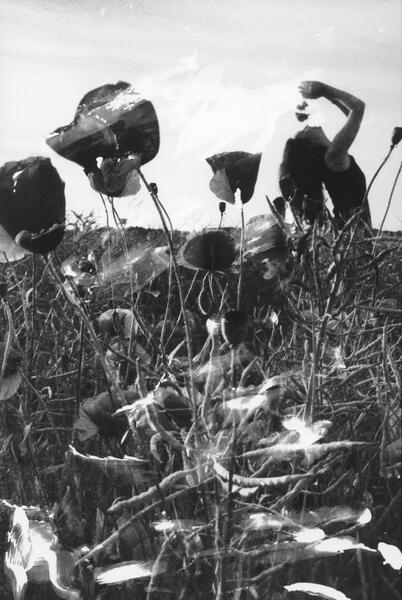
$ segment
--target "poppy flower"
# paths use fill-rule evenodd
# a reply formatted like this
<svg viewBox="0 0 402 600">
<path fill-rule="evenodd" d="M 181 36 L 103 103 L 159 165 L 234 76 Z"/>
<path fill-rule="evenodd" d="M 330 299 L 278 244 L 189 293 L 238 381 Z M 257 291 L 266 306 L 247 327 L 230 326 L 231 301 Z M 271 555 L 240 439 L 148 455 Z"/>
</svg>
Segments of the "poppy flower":
<svg viewBox="0 0 402 600">
<path fill-rule="evenodd" d="M 91 187 L 99 193 L 114 197 L 123 197 L 137 194 L 140 190 L 140 177 L 138 172 L 139 162 L 139 155 L 125 158 L 109 158 L 103 159 L 100 168 L 94 168 L 88 175 Z"/>
<path fill-rule="evenodd" d="M 155 157 L 159 149 L 159 125 L 155 110 L 151 102 L 141 97 L 129 83 L 121 81 L 115 84 L 107 84 L 90 91 L 81 99 L 72 122 L 55 130 L 46 140 L 47 144 L 60 155 L 75 162 L 89 172 L 97 168 L 96 161 L 97 157 L 110 158 L 121 158 L 131 154 L 140 155 L 140 165 L 144 165 Z"/>
<path fill-rule="evenodd" d="M 249 320 L 247 314 L 240 310 L 228 310 L 221 319 L 221 326 L 222 334 L 226 342 L 235 347 L 245 340 L 249 329 Z"/>
<path fill-rule="evenodd" d="M 214 174 L 210 182 L 210 190 L 221 200 L 234 204 L 235 202 L 235 193 L 239 188 L 241 200 L 243 204 L 247 203 L 253 196 L 258 174 L 261 158 L 261 153 L 255 154 L 239 151 L 233 152 L 225 152 L 206 158 L 206 160 L 211 167 Z"/>
<path fill-rule="evenodd" d="M 221 272 L 229 270 L 232 266 L 236 257 L 236 252 L 234 240 L 229 233 L 221 229 L 211 229 L 195 235 L 190 238 L 179 251 L 178 261 L 181 265 L 194 270 L 201 270 L 209 272 Z"/>
<path fill-rule="evenodd" d="M 49 158 L 39 157 L 30 157 L 20 161 L 7 162 L 0 169 L 0 225 L 15 242 L 19 246 L 27 251 L 41 254 L 45 254 L 55 249 L 63 238 L 65 227 L 65 207 L 64 184 Z"/>
</svg>

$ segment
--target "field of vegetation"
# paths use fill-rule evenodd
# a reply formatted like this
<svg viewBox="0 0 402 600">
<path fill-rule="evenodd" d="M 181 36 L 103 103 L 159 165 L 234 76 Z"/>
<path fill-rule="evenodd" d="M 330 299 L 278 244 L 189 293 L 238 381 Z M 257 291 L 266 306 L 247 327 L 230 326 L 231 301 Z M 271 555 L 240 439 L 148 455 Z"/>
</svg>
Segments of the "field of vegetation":
<svg viewBox="0 0 402 600">
<path fill-rule="evenodd" d="M 357 600 L 400 599 L 400 479 L 402 371 L 402 236 L 398 233 L 363 232 L 355 217 L 339 233 L 327 219 L 309 229 L 272 227 L 245 241 L 238 230 L 213 230 L 188 239 L 186 233 L 124 227 L 117 218 L 110 228 L 97 229 L 91 219 L 79 217 L 67 230 L 62 243 L 49 259 L 34 255 L 3 266 L 1 284 L 0 481 L 0 598 L 37 600 L 51 598 L 119 600 L 299 600 L 313 597 Z"/>
</svg>

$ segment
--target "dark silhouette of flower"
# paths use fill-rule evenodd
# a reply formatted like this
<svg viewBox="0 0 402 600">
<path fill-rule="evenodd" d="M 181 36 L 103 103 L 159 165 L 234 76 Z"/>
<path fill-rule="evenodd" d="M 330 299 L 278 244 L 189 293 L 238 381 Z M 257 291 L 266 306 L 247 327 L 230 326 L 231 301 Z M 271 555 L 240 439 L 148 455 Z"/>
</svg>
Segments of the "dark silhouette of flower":
<svg viewBox="0 0 402 600">
<path fill-rule="evenodd" d="M 308 119 L 309 117 L 309 115 L 307 113 L 303 112 L 296 112 L 296 117 L 299 122 L 302 122 Z"/>
<path fill-rule="evenodd" d="M 235 347 L 245 340 L 249 329 L 249 320 L 247 315 L 241 310 L 229 310 L 222 316 L 221 325 L 222 334 L 226 342 Z"/>
<path fill-rule="evenodd" d="M 392 145 L 395 146 L 399 144 L 399 143 L 402 139 L 402 127 L 395 127 L 393 131 L 391 142 Z"/>
<path fill-rule="evenodd" d="M 213 229 L 196 234 L 189 239 L 180 250 L 179 257 L 179 263 L 193 270 L 201 270 L 209 272 L 224 272 L 231 268 L 236 258 L 236 252 L 234 240 L 229 233 L 221 229 Z"/>
<path fill-rule="evenodd" d="M 225 152 L 206 158 L 206 160 L 211 167 L 214 174 L 210 182 L 210 188 L 219 199 L 233 204 L 235 201 L 235 193 L 239 188 L 241 200 L 243 204 L 247 203 L 253 196 L 258 174 L 261 158 L 261 153 L 255 154 L 239 151 L 233 152 Z"/>
<path fill-rule="evenodd" d="M 138 155 L 140 165 L 144 165 L 155 157 L 159 149 L 159 125 L 155 110 L 151 102 L 141 97 L 129 83 L 121 81 L 115 84 L 107 84 L 90 91 L 82 99 L 77 108 L 74 119 L 70 124 L 56 129 L 46 140 L 49 146 L 60 155 L 75 162 L 84 168 L 87 174 L 96 172 L 97 166 L 96 159 L 100 157 L 107 158 L 122 158 L 131 155 Z"/>
<path fill-rule="evenodd" d="M 34 253 L 45 254 L 57 247 L 63 237 L 65 228 L 65 207 L 64 184 L 49 158 L 39 157 L 30 157 L 20 161 L 7 162 L 0 169 L 0 224 L 16 243 L 24 249 Z"/>
</svg>

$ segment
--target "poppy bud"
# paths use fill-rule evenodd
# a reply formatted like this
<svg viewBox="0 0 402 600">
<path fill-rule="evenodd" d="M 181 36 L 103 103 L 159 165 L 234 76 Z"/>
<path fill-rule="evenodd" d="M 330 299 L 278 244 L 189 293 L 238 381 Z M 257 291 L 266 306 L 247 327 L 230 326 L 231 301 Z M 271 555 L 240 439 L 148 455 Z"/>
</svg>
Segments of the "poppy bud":
<svg viewBox="0 0 402 600">
<path fill-rule="evenodd" d="M 219 205 L 219 210 L 222 216 L 225 213 L 226 209 L 226 203 L 224 202 L 220 202 Z"/>
<path fill-rule="evenodd" d="M 152 182 L 149 185 L 151 190 L 153 194 L 157 195 L 158 193 L 158 187 L 156 183 Z"/>
<path fill-rule="evenodd" d="M 228 310 L 222 318 L 221 325 L 224 340 L 232 346 L 236 346 L 245 340 L 248 332 L 249 326 L 248 316 L 242 310 Z"/>
<path fill-rule="evenodd" d="M 402 138 L 402 127 L 395 127 L 393 131 L 391 142 L 392 145 L 394 146 L 398 145 Z"/>
</svg>

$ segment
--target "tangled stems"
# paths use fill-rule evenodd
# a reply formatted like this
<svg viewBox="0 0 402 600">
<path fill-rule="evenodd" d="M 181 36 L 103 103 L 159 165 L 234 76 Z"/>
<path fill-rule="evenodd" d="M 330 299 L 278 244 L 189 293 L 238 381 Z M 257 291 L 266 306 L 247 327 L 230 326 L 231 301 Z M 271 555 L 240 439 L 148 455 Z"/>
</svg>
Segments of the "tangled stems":
<svg viewBox="0 0 402 600">
<path fill-rule="evenodd" d="M 193 376 L 192 353 L 192 348 L 189 327 L 185 309 L 185 302 L 177 265 L 171 232 L 172 231 L 172 227 L 169 216 L 161 203 L 157 194 L 148 182 L 140 169 L 138 171 L 141 178 L 154 203 L 160 217 L 165 234 L 168 242 L 172 263 L 173 270 L 177 285 L 180 305 L 182 313 L 186 342 L 188 361 L 188 369 L 190 388 L 190 397 L 193 409 L 194 420 L 197 421 L 197 411 Z M 167 226 L 166 219 L 168 220 L 171 230 L 170 232 L 168 226 Z"/>
</svg>

